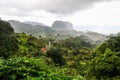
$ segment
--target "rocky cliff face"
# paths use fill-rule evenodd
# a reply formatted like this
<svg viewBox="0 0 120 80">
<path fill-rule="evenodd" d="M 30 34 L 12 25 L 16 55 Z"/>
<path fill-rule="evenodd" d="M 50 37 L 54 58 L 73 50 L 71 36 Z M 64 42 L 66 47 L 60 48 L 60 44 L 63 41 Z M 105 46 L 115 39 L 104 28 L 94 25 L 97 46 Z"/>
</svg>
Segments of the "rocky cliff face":
<svg viewBox="0 0 120 80">
<path fill-rule="evenodd" d="M 68 22 L 59 21 L 55 21 L 52 25 L 53 26 L 51 26 L 53 30 L 59 31 L 66 30 L 73 30 L 73 26 L 72 23 Z"/>
<path fill-rule="evenodd" d="M 52 24 L 51 28 L 57 32 L 57 34 L 64 35 L 70 35 L 72 37 L 76 37 L 78 33 L 76 33 L 78 32 L 73 29 L 73 24 L 69 22 L 63 21 L 56 21 Z"/>
</svg>

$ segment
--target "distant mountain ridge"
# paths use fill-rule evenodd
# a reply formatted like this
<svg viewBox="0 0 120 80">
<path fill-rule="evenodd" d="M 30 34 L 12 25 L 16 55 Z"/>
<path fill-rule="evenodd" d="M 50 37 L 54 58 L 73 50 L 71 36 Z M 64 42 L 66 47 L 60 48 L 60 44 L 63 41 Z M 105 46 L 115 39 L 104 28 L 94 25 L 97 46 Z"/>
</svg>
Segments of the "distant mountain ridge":
<svg viewBox="0 0 120 80">
<path fill-rule="evenodd" d="M 29 21 L 25 21 L 24 23 L 29 24 L 33 26 L 37 26 L 38 25 L 43 26 L 47 26 L 45 24 L 38 22 Z"/>
<path fill-rule="evenodd" d="M 32 25 L 32 22 L 28 24 L 28 23 L 16 21 L 14 20 L 9 20 L 8 22 L 11 24 L 15 31 L 15 32 L 24 33 L 22 32 L 36 36 L 52 36 L 59 39 L 66 39 L 70 37 L 78 37 L 83 35 L 87 37 L 90 37 L 86 39 L 90 39 L 94 41 L 95 42 L 101 42 L 105 40 L 107 36 L 99 33 L 89 31 L 87 32 L 77 31 L 73 29 L 73 24 L 69 22 L 61 21 L 55 21 L 52 25 L 51 27 L 42 25 L 41 24 L 37 25 L 39 24 L 35 24 L 33 23 Z"/>
<path fill-rule="evenodd" d="M 46 36 L 47 35 L 51 35 L 55 33 L 56 32 L 49 27 L 47 26 L 36 25 L 34 26 L 26 23 L 13 20 L 12 20 L 7 21 L 11 24 L 15 31 L 16 32 L 21 33 L 25 32 L 24 33 L 30 34 L 36 36 L 40 36 L 41 35 Z"/>
</svg>

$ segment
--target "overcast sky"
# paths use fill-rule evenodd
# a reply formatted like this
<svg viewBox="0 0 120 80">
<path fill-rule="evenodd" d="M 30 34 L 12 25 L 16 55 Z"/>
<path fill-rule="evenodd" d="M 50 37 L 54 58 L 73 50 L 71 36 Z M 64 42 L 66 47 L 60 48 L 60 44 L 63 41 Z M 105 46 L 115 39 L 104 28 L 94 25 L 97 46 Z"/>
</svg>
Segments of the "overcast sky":
<svg viewBox="0 0 120 80">
<path fill-rule="evenodd" d="M 74 25 L 74 29 L 79 30 L 84 30 L 82 31 L 90 30 L 96 32 L 107 34 L 120 32 L 120 0 L 0 0 L 0 17 L 5 20 L 9 20 L 13 19 L 21 21 L 34 21 L 41 22 L 49 26 L 56 20 L 70 21 Z"/>
</svg>

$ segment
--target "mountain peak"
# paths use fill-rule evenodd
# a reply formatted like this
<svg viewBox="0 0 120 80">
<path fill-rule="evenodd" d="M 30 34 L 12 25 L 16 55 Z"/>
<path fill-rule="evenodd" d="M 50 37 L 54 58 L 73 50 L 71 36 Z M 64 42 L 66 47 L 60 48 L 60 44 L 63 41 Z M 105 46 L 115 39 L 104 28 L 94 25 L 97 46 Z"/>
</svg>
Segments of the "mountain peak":
<svg viewBox="0 0 120 80">
<path fill-rule="evenodd" d="M 52 29 L 55 30 L 59 31 L 64 30 L 73 30 L 73 24 L 69 22 L 65 21 L 55 21 L 52 25 Z"/>
</svg>

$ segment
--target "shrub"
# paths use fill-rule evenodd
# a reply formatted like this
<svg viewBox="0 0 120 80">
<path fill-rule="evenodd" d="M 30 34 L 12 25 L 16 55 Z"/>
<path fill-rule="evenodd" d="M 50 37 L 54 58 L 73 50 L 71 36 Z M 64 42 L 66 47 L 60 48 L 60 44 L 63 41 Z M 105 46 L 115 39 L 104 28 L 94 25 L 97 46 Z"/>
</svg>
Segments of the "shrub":
<svg viewBox="0 0 120 80">
<path fill-rule="evenodd" d="M 59 48 L 55 49 L 49 49 L 51 50 L 47 51 L 47 55 L 49 58 L 50 56 L 54 63 L 55 62 L 56 64 L 63 65 L 65 64 L 65 60 L 63 56 L 61 55 L 64 54 L 64 50 L 63 50 Z"/>
</svg>

